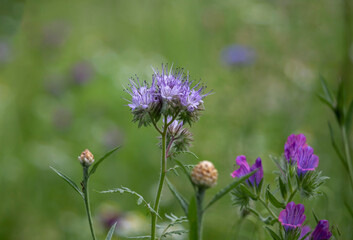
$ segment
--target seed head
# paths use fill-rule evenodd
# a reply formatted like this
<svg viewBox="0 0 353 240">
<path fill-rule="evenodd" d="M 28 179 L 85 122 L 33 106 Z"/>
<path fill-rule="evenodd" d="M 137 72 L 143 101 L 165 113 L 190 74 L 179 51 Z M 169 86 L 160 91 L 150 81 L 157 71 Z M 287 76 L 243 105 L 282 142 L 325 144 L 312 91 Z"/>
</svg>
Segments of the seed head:
<svg viewBox="0 0 353 240">
<path fill-rule="evenodd" d="M 94 161 L 94 155 L 87 149 L 85 149 L 78 158 L 80 162 L 83 166 L 90 166 Z"/>
<path fill-rule="evenodd" d="M 217 171 L 212 163 L 208 161 L 202 161 L 194 167 L 191 176 L 193 183 L 200 187 L 204 187 L 208 188 L 212 187 L 216 184 L 218 176 L 218 171 Z"/>
</svg>

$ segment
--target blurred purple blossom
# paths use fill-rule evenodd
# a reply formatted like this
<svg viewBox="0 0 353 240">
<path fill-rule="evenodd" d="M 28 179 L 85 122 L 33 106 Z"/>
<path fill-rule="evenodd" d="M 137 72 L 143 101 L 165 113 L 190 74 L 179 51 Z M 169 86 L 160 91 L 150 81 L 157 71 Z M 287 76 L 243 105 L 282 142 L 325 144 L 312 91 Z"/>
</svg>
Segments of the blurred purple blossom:
<svg viewBox="0 0 353 240">
<path fill-rule="evenodd" d="M 311 231 L 311 228 L 308 226 L 303 226 L 301 230 L 300 236 L 299 239 L 302 240 L 309 240 L 310 236 L 310 235 L 308 236 L 304 239 L 302 239 L 305 235 Z"/>
<path fill-rule="evenodd" d="M 123 214 L 115 212 L 105 212 L 105 213 L 101 215 L 100 219 L 103 226 L 108 230 L 117 222 L 117 228 L 118 228 L 120 224 L 123 219 Z"/>
<path fill-rule="evenodd" d="M 287 142 L 285 144 L 284 149 L 284 153 L 287 160 L 287 161 L 292 163 L 293 165 L 296 161 L 296 156 L 299 148 L 307 146 L 305 134 L 301 134 L 295 135 L 296 134 L 292 134 L 287 138 Z"/>
<path fill-rule="evenodd" d="M 3 41 L 0 41 L 0 63 L 5 63 L 9 61 L 10 61 L 11 57 L 11 53 L 12 53 L 10 46 L 7 42 Z"/>
<path fill-rule="evenodd" d="M 317 166 L 318 168 L 319 161 L 319 157 L 312 153 L 314 152 L 313 148 L 309 146 L 305 147 L 300 147 L 295 158 L 297 163 L 297 172 L 300 177 L 302 175 L 309 171 L 314 171 Z"/>
<path fill-rule="evenodd" d="M 69 110 L 65 108 L 59 108 L 55 110 L 52 117 L 53 117 L 53 125 L 59 130 L 65 130 L 71 126 L 73 119 L 72 112 Z"/>
<path fill-rule="evenodd" d="M 261 181 L 263 177 L 263 169 L 261 159 L 260 157 L 256 159 L 255 163 L 250 167 L 246 160 L 246 157 L 243 155 L 236 157 L 236 163 L 239 167 L 239 169 L 234 171 L 231 175 L 234 179 L 235 177 L 239 178 L 257 169 L 259 169 L 255 174 L 251 176 L 247 182 L 253 185 L 257 184 L 256 185 L 258 186 Z"/>
<path fill-rule="evenodd" d="M 329 222 L 326 220 L 320 220 L 314 230 L 311 234 L 311 239 L 314 240 L 329 240 L 332 235 L 332 234 L 329 229 Z"/>
<path fill-rule="evenodd" d="M 280 223 L 284 226 L 286 232 L 297 228 L 302 226 L 306 218 L 304 214 L 305 207 L 301 204 L 297 204 L 297 205 L 293 202 L 291 202 L 287 204 L 286 208 L 281 211 L 278 219 Z"/>
<path fill-rule="evenodd" d="M 44 46 L 53 47 L 58 47 L 62 45 L 65 41 L 67 37 L 69 31 L 68 30 L 68 26 L 66 23 L 59 21 L 55 21 L 43 27 L 42 34 L 42 42 Z"/>
<path fill-rule="evenodd" d="M 256 56 L 255 52 L 252 48 L 242 45 L 236 44 L 225 47 L 222 51 L 221 54 L 221 58 L 224 63 L 230 66 L 244 66 L 253 64 L 255 60 Z"/>
<path fill-rule="evenodd" d="M 87 62 L 77 62 L 73 67 L 71 71 L 71 74 L 74 81 L 77 85 L 82 85 L 90 81 L 92 77 L 93 73 L 93 69 L 91 65 Z"/>
</svg>

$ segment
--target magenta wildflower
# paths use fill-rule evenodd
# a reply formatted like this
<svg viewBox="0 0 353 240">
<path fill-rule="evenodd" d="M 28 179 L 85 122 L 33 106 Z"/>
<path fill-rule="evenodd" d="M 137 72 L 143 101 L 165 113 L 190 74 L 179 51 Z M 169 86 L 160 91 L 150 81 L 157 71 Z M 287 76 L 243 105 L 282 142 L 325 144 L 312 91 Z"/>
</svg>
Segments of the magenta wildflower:
<svg viewBox="0 0 353 240">
<path fill-rule="evenodd" d="M 251 176 L 247 182 L 251 184 L 252 185 L 259 185 L 263 177 L 263 169 L 261 159 L 260 157 L 256 159 L 255 163 L 250 167 L 246 160 L 246 157 L 243 155 L 236 157 L 236 163 L 239 167 L 239 169 L 235 170 L 231 175 L 234 179 L 235 177 L 239 178 L 257 169 L 258 169 L 256 173 Z"/>
<path fill-rule="evenodd" d="M 293 202 L 289 202 L 291 203 L 288 203 L 285 209 L 280 212 L 278 220 L 283 226 L 286 232 L 297 228 L 302 226 L 303 222 L 305 221 L 306 217 L 304 214 L 305 207 L 301 204 L 297 204 L 297 205 Z"/>
<path fill-rule="evenodd" d="M 332 235 L 332 234 L 329 229 L 329 222 L 326 220 L 320 220 L 317 225 L 314 231 L 312 232 L 311 237 L 310 239 L 315 240 L 329 240 Z"/>
<path fill-rule="evenodd" d="M 309 171 L 314 171 L 317 166 L 318 166 L 319 162 L 319 157 L 314 154 L 313 153 L 313 148 L 309 146 L 305 147 L 303 147 L 298 149 L 297 156 L 295 157 L 297 164 L 297 172 L 300 177 L 302 175 Z"/>
<path fill-rule="evenodd" d="M 287 161 L 293 164 L 296 162 L 295 158 L 300 147 L 307 147 L 306 138 L 304 134 L 299 134 L 297 135 L 293 134 L 289 136 L 286 143 L 285 142 L 284 151 L 285 156 L 287 160 Z"/>
</svg>

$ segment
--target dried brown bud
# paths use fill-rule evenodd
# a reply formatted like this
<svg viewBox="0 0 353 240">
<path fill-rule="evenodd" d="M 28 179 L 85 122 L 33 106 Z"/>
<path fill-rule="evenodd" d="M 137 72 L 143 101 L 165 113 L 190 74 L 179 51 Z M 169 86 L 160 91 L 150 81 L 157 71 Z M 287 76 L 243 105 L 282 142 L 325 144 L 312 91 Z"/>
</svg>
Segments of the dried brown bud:
<svg viewBox="0 0 353 240">
<path fill-rule="evenodd" d="M 204 187 L 208 188 L 212 187 L 216 184 L 218 176 L 218 171 L 217 171 L 212 163 L 208 161 L 202 161 L 194 167 L 192 172 L 191 175 L 192 180 L 194 184 L 200 187 Z"/>
<path fill-rule="evenodd" d="M 87 149 L 85 149 L 78 158 L 80 162 L 83 166 L 90 166 L 94 161 L 94 155 Z"/>
</svg>

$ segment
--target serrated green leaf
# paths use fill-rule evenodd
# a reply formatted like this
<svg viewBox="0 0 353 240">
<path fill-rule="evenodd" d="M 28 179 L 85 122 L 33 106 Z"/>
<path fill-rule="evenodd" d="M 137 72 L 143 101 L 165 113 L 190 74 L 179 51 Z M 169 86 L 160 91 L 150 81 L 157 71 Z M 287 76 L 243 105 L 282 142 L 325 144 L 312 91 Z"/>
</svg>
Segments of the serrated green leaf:
<svg viewBox="0 0 353 240">
<path fill-rule="evenodd" d="M 265 227 L 268 231 L 273 239 L 276 240 L 281 240 L 281 239 L 273 230 L 266 226 Z"/>
<path fill-rule="evenodd" d="M 278 177 L 279 184 L 280 190 L 283 200 L 286 200 L 287 196 L 287 190 L 286 186 L 283 182 L 281 178 L 282 177 Z"/>
<path fill-rule="evenodd" d="M 50 166 L 50 167 L 55 173 L 69 184 L 76 192 L 80 194 L 83 199 L 84 197 L 84 196 L 82 192 L 78 187 L 74 181 L 66 175 L 63 173 L 62 173 L 54 168 Z"/>
<path fill-rule="evenodd" d="M 163 234 L 162 236 L 163 238 L 169 236 L 176 235 L 180 235 L 190 232 L 186 230 L 173 230 L 175 231 L 170 231 Z"/>
<path fill-rule="evenodd" d="M 176 189 L 169 181 L 170 180 L 166 179 L 167 183 L 168 186 L 170 190 L 175 197 L 178 201 L 182 208 L 186 216 L 188 215 L 188 213 L 189 203 L 187 201 Z"/>
<path fill-rule="evenodd" d="M 111 240 L 112 236 L 113 236 L 117 223 L 116 221 L 114 224 L 110 229 L 105 240 Z"/>
<path fill-rule="evenodd" d="M 197 210 L 197 205 L 195 196 L 193 196 L 190 202 L 188 212 L 189 230 L 189 240 L 198 240 L 198 222 L 197 215 L 198 217 Z"/>
<path fill-rule="evenodd" d="M 237 179 L 237 180 L 230 184 L 225 187 L 217 193 L 214 196 L 206 206 L 204 209 L 205 210 L 208 208 L 221 198 L 228 193 L 233 189 L 235 188 L 241 183 L 245 181 L 257 171 L 255 170 L 248 174 L 243 176 L 243 177 Z"/>
<path fill-rule="evenodd" d="M 341 152 L 338 147 L 334 138 L 334 135 L 332 127 L 329 121 L 328 124 L 331 140 L 332 146 L 333 146 L 335 151 L 344 167 L 344 168 L 348 170 L 349 169 L 347 163 L 344 158 Z"/>
<path fill-rule="evenodd" d="M 353 118 L 353 99 L 350 103 L 350 104 L 347 111 L 345 123 L 347 132 L 350 132 L 351 127 Z"/>
<path fill-rule="evenodd" d="M 89 171 L 89 175 L 90 177 L 93 173 L 94 174 L 98 167 L 103 161 L 117 150 L 121 147 L 119 146 L 106 153 L 102 158 L 101 158 L 94 163 L 92 167 L 90 173 Z"/>
<path fill-rule="evenodd" d="M 266 194 L 269 201 L 274 207 L 279 208 L 285 208 L 285 204 L 281 202 L 278 200 L 277 199 L 271 192 L 269 188 L 266 189 Z"/>
<path fill-rule="evenodd" d="M 129 189 L 130 188 L 124 187 L 120 187 L 122 188 L 111 189 L 113 190 L 102 191 L 99 193 L 122 193 L 120 194 L 126 193 L 130 194 L 134 196 L 138 197 L 138 204 L 141 200 L 141 203 L 139 205 L 143 202 L 145 207 L 148 209 L 151 214 L 155 214 L 160 218 L 161 218 L 158 214 L 145 199 L 141 195 L 134 191 Z"/>
</svg>

